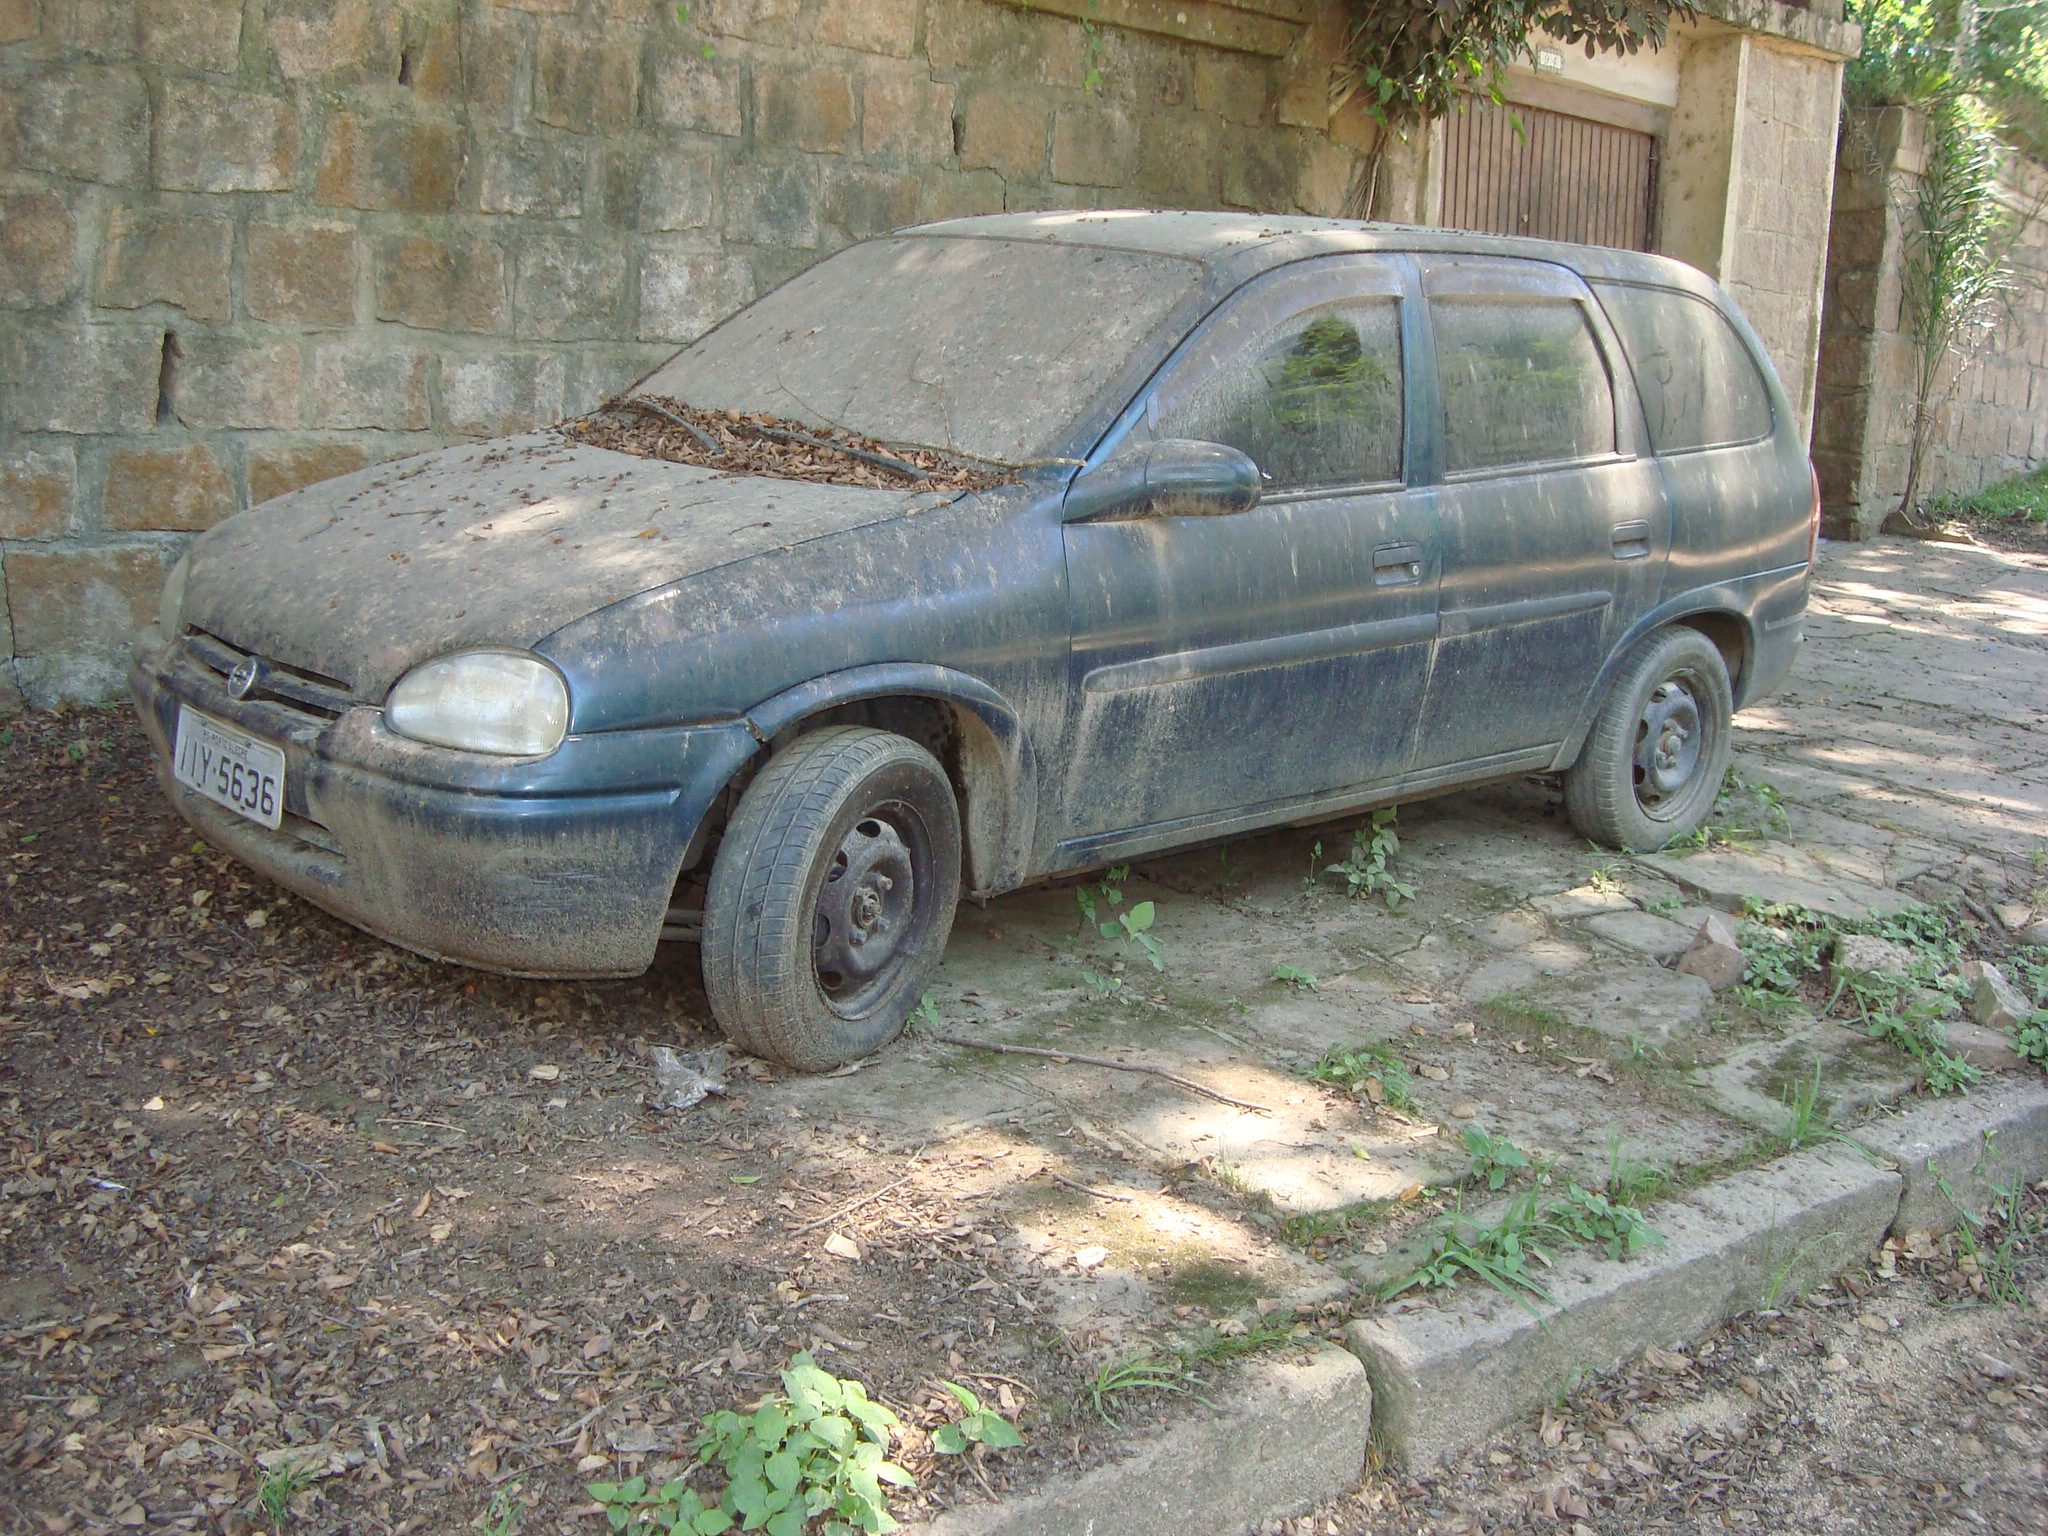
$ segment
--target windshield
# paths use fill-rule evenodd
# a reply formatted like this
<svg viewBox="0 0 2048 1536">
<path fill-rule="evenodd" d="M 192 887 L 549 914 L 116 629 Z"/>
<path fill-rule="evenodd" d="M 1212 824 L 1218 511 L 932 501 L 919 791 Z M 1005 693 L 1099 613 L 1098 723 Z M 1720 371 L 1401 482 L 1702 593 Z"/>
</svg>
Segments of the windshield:
<svg viewBox="0 0 2048 1536">
<path fill-rule="evenodd" d="M 1199 264 L 1183 258 L 1079 246 L 994 239 L 907 236 L 857 244 L 793 279 L 691 345 L 639 386 L 637 394 L 673 397 L 694 406 L 768 412 L 900 444 L 916 444 L 1014 465 L 1058 454 L 1086 407 L 1201 278 Z"/>
</svg>

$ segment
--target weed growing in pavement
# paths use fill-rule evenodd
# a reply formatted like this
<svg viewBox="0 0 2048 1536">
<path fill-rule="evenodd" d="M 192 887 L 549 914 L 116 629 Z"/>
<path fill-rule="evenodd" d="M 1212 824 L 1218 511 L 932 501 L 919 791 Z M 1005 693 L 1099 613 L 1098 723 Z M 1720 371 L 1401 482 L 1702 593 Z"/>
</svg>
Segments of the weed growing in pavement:
<svg viewBox="0 0 2048 1536">
<path fill-rule="evenodd" d="M 1302 991 L 1314 991 L 1318 989 L 1318 979 L 1312 971 L 1282 961 L 1273 967 L 1272 979 Z"/>
<path fill-rule="evenodd" d="M 1372 812 L 1369 824 L 1355 831 L 1351 849 L 1343 861 L 1327 866 L 1322 873 L 1338 875 L 1345 880 L 1347 896 L 1356 899 L 1376 894 L 1381 896 L 1390 911 L 1397 910 L 1402 901 L 1414 899 L 1414 888 L 1395 873 L 1390 863 L 1401 847 L 1396 827 L 1398 807 L 1387 807 Z"/>
<path fill-rule="evenodd" d="M 1398 1055 L 1387 1045 L 1375 1042 L 1361 1045 L 1331 1047 L 1308 1073 L 1312 1079 L 1366 1094 L 1369 1099 L 1409 1114 L 1420 1113 L 1412 1093 L 1414 1079 Z"/>
<path fill-rule="evenodd" d="M 1140 901 L 1123 910 L 1123 887 L 1129 873 L 1129 866 L 1119 866 L 1108 871 L 1104 879 L 1093 887 L 1082 885 L 1076 887 L 1076 901 L 1084 919 L 1102 938 L 1114 940 L 1126 949 L 1134 947 L 1141 952 L 1156 972 L 1163 972 L 1165 968 L 1159 943 L 1149 932 L 1155 920 L 1156 908 L 1153 901 Z"/>
<path fill-rule="evenodd" d="M 1702 851 L 1717 845 L 1739 847 L 1790 836 L 1790 822 L 1778 789 L 1764 781 L 1749 779 L 1731 767 L 1724 778 L 1710 818 L 1697 828 L 1667 845 L 1667 851 L 1682 853 Z"/>
<path fill-rule="evenodd" d="M 998 1412 L 985 1406 L 971 1390 L 955 1382 L 942 1380 L 939 1385 L 959 1403 L 963 1411 L 961 1419 L 938 1427 L 931 1436 L 933 1448 L 938 1454 L 955 1455 L 964 1453 L 971 1444 L 980 1444 L 994 1450 L 1015 1448 L 1022 1445 L 1022 1439 L 1014 1424 Z"/>
<path fill-rule="evenodd" d="M 1669 1164 L 1642 1162 L 1628 1154 L 1620 1134 L 1610 1130 L 1608 1137 L 1609 1168 L 1605 1192 L 1609 1200 L 1620 1206 L 1639 1207 L 1664 1194 L 1675 1183 L 1675 1173 Z"/>
<path fill-rule="evenodd" d="M 915 1487 L 910 1474 L 886 1459 L 892 1433 L 901 1426 L 893 1411 L 871 1399 L 858 1381 L 838 1378 L 816 1366 L 808 1352 L 802 1352 L 780 1373 L 784 1389 L 746 1415 L 723 1410 L 704 1417 L 694 1446 L 698 1465 L 717 1464 L 727 1481 L 714 1502 L 677 1479 L 653 1488 L 642 1475 L 621 1483 L 587 1484 L 587 1493 L 603 1507 L 613 1531 L 637 1525 L 666 1536 L 715 1536 L 730 1529 L 765 1530 L 771 1536 L 800 1536 L 816 1519 L 826 1536 L 854 1536 L 855 1532 L 884 1533 L 895 1530 L 883 1485 Z"/>
<path fill-rule="evenodd" d="M 1145 1392 L 1192 1396 L 1204 1401 L 1197 1390 L 1198 1383 L 1187 1363 L 1178 1356 L 1160 1359 L 1149 1352 L 1104 1366 L 1083 1390 L 1090 1404 L 1099 1417 L 1114 1429 L 1121 1430 L 1122 1425 L 1110 1410 L 1121 1397 Z"/>
<path fill-rule="evenodd" d="M 1213 1327 L 1206 1330 L 1178 1352 L 1180 1359 L 1191 1367 L 1221 1363 L 1284 1346 L 1306 1332 L 1293 1323 L 1260 1322 L 1230 1331 Z"/>
<path fill-rule="evenodd" d="M 1617 865 L 1603 865 L 1593 870 L 1588 877 L 1587 883 L 1590 888 L 1603 894 L 1614 895 L 1622 894 L 1623 890 L 1617 875 Z"/>
<path fill-rule="evenodd" d="M 1569 1244 L 1598 1246 L 1610 1259 L 1626 1258 L 1663 1242 L 1662 1234 L 1636 1209 L 1572 1182 L 1561 1195 L 1545 1195 L 1539 1186 L 1516 1196 L 1488 1223 L 1480 1223 L 1456 1209 L 1440 1224 L 1424 1261 L 1383 1288 L 1379 1298 L 1388 1301 L 1411 1290 L 1452 1289 L 1465 1277 L 1476 1278 L 1529 1307 L 1532 1299 L 1550 1301 L 1532 1266 L 1551 1264 L 1549 1248 Z"/>
<path fill-rule="evenodd" d="M 1588 1191 L 1573 1182 L 1562 1198 L 1546 1203 L 1542 1211 L 1550 1227 L 1579 1242 L 1599 1247 L 1610 1260 L 1625 1258 L 1663 1242 L 1662 1235 L 1632 1206 L 1617 1203 L 1604 1194 Z"/>
<path fill-rule="evenodd" d="M 1283 1218 L 1278 1229 L 1282 1239 L 1295 1246 L 1307 1248 L 1334 1243 L 1354 1231 L 1382 1222 L 1401 1202 L 1395 1199 L 1366 1199 L 1332 1210 L 1301 1213 Z"/>
<path fill-rule="evenodd" d="M 1531 1168 L 1530 1154 L 1506 1137 L 1492 1135 L 1481 1122 L 1473 1121 L 1466 1126 L 1461 1140 L 1470 1158 L 1466 1176 L 1476 1183 L 1483 1183 L 1489 1191 L 1499 1191 L 1511 1180 Z"/>
<path fill-rule="evenodd" d="M 276 1531 L 282 1532 L 291 1519 L 290 1503 L 298 1494 L 311 1486 L 314 1480 L 311 1470 L 303 1463 L 293 1458 L 282 1461 L 259 1480 L 256 1491 L 257 1503 Z"/>
</svg>

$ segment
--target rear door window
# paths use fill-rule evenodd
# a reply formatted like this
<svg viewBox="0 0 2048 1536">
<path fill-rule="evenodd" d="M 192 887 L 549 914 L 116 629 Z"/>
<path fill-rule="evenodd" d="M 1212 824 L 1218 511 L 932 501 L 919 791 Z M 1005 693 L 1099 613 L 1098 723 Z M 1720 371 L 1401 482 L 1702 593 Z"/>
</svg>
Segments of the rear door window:
<svg viewBox="0 0 2048 1536">
<path fill-rule="evenodd" d="M 1275 491 L 1398 481 L 1402 473 L 1403 417 L 1402 360 L 1398 304 L 1393 298 L 1373 298 L 1322 306 L 1290 317 L 1244 347 L 1183 398 L 1162 408 L 1153 428 L 1157 436 L 1223 443 L 1249 455 Z"/>
<path fill-rule="evenodd" d="M 1599 282 L 1593 286 L 1628 355 L 1643 406 L 1646 425 L 1655 453 L 1664 454 L 1749 442 L 1768 435 L 1773 425 L 1768 387 L 1754 359 L 1725 316 L 1703 299 L 1668 289 Z"/>
<path fill-rule="evenodd" d="M 1586 315 L 1578 302 L 1563 298 L 1445 296 L 1430 299 L 1444 417 L 1445 468 L 1452 474 L 1521 465 L 1565 462 L 1608 455 L 1616 451 L 1615 414 L 1609 375 Z"/>
</svg>

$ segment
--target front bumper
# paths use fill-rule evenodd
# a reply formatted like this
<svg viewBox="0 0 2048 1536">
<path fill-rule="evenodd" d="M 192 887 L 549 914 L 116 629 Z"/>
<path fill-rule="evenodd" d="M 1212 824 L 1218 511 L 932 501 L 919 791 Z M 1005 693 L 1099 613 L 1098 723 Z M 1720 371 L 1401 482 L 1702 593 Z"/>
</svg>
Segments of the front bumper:
<svg viewBox="0 0 2048 1536">
<path fill-rule="evenodd" d="M 632 976 L 650 964 L 684 855 L 717 795 L 759 746 L 739 724 L 573 736 L 548 758 L 506 760 L 414 743 L 385 730 L 379 709 L 357 705 L 328 720 L 281 700 L 235 702 L 218 675 L 151 630 L 137 641 L 130 683 L 154 752 L 159 783 L 182 816 L 209 841 L 274 881 L 372 934 L 421 953 L 508 974 L 553 977 Z M 282 747 L 286 758 L 283 826 L 274 832 L 189 791 L 170 777 L 170 750 L 181 705 L 193 707 Z"/>
</svg>

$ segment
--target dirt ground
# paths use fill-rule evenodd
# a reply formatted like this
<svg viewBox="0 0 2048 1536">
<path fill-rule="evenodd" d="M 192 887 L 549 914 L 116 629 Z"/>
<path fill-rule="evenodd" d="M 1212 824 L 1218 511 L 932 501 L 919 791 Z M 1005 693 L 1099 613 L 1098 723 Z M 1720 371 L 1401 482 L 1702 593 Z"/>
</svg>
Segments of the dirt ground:
<svg viewBox="0 0 2048 1536">
<path fill-rule="evenodd" d="M 1337 1332 L 1462 1186 L 1464 1128 L 1481 1122 L 1597 1189 L 1621 1150 L 1703 1176 L 1754 1155 L 1786 1115 L 1785 1083 L 1820 1061 L 1838 1118 L 1915 1091 L 1910 1065 L 1822 1013 L 1755 1018 L 1668 968 L 1708 902 L 1765 890 L 1859 913 L 1914 898 L 1955 903 L 1973 943 L 1999 953 L 2048 901 L 2048 568 L 1962 550 L 1892 543 L 1829 556 L 1808 656 L 1783 695 L 1742 720 L 1741 772 L 1772 795 L 1774 828 L 1668 858 L 1617 860 L 1572 836 L 1548 787 L 1528 781 L 1402 809 L 1397 867 L 1416 889 L 1397 909 L 1343 894 L 1351 825 L 1283 831 L 1143 864 L 1112 884 L 1123 908 L 1151 900 L 1165 969 L 1082 923 L 1072 881 L 964 911 L 925 1026 L 857 1071 L 805 1080 L 736 1062 L 727 1094 L 682 1113 L 659 1107 L 649 1048 L 713 1046 L 689 948 L 634 983 L 555 985 L 494 979 L 406 956 L 280 893 L 195 841 L 148 782 L 140 735 L 121 711 L 17 719 L 0 733 L 0 1530 L 267 1531 L 256 1493 L 281 1459 L 321 1475 L 290 1502 L 288 1532 L 599 1531 L 585 1481 L 672 1470 L 702 1414 L 755 1401 L 797 1349 L 866 1384 L 911 1424 L 901 1458 L 921 1482 L 903 1517 L 1062 1477 L 1227 1384 L 1233 1341 Z M 1716 1475 L 1734 1528 L 1820 1531 L 1853 1501 L 1814 1502 L 1827 1469 L 1899 1474 L 1861 1435 L 1944 1436 L 1949 1505 L 1927 1493 L 1930 1519 L 2024 1515 L 2015 1425 L 2039 1468 L 2044 1363 L 2038 1258 L 2014 1306 L 1968 1306 L 1949 1247 L 1869 1282 L 1896 1323 L 1797 1392 L 1792 1383 L 1862 1306 L 1849 1291 L 1726 1331 L 1695 1366 L 1586 1388 L 1542 1426 L 1441 1477 L 1375 1480 L 1301 1530 L 1701 1529 Z M 1639 1471 L 1606 1438 L 1728 1373 L 1766 1383 L 1713 1477 L 1652 1447 Z M 925 1438 L 949 1413 L 939 1380 L 964 1382 L 1024 1427 L 1023 1450 L 938 1459 Z M 1188 1361 L 1180 1388 L 1091 1399 L 1100 1370 L 1143 1355 Z M 1923 1328 L 1936 1344 L 1904 1351 L 1884 1419 L 1851 1389 Z M 1308 1075 L 1332 1046 L 1379 1052 L 1378 1076 L 1335 1084 Z M 2007 1379 L 1967 1374 L 1979 1349 L 2013 1366 Z M 1577 1492 L 1529 1503 L 1538 1482 L 1568 1474 Z M 1092 1065 L 1091 1056 L 1174 1072 L 1186 1082 Z M 1864 1528 L 1888 1527 L 1873 1484 Z"/>
</svg>

